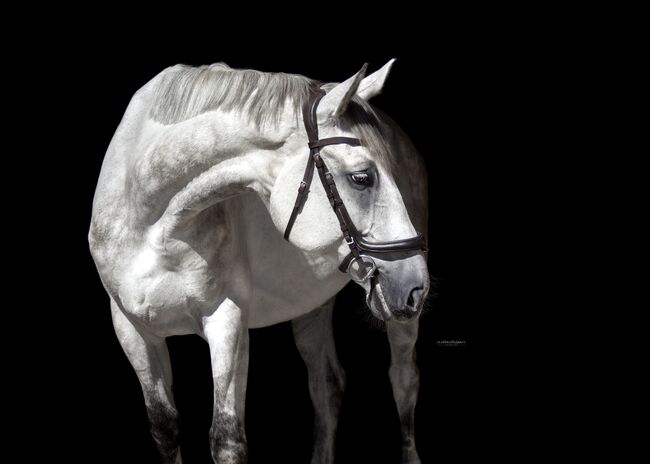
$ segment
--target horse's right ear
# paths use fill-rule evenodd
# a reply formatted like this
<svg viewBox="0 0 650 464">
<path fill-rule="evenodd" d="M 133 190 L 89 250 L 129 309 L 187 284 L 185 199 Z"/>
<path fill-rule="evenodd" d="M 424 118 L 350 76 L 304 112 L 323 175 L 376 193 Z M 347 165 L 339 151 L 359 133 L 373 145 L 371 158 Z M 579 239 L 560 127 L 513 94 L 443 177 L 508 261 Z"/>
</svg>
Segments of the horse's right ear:
<svg viewBox="0 0 650 464">
<path fill-rule="evenodd" d="M 326 94 L 321 101 L 318 108 L 318 120 L 323 122 L 332 118 L 337 118 L 344 113 L 350 101 L 355 95 L 367 100 L 381 93 L 385 82 L 396 59 L 391 59 L 381 68 L 369 76 L 365 77 L 368 64 L 364 64 L 360 71 L 350 78 L 339 84 Z"/>
<path fill-rule="evenodd" d="M 317 115 L 319 121 L 326 121 L 333 118 L 337 118 L 344 113 L 349 103 L 357 91 L 365 75 L 368 64 L 366 63 L 355 75 L 343 82 L 337 85 L 323 97 L 318 106 Z"/>
</svg>

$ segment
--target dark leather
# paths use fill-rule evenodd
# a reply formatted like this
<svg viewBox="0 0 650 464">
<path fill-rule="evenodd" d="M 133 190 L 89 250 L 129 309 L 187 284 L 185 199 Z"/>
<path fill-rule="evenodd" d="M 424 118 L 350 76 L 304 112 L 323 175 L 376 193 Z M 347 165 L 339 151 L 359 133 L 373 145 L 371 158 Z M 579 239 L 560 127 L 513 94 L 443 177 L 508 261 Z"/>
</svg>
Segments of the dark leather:
<svg viewBox="0 0 650 464">
<path fill-rule="evenodd" d="M 309 142 L 308 145 L 311 150 L 313 148 L 336 144 L 347 144 L 353 146 L 360 146 L 361 144 L 360 140 L 358 139 L 346 137 L 331 137 Z"/>
<path fill-rule="evenodd" d="M 284 239 L 288 241 L 293 226 L 298 215 L 302 209 L 302 207 L 307 198 L 312 179 L 313 179 L 314 161 L 312 156 L 314 149 L 310 147 L 310 152 L 302 181 L 300 182 L 295 203 L 284 233 Z M 318 140 L 317 124 L 315 131 L 310 123 L 312 113 L 315 120 L 317 105 L 326 93 L 324 91 L 320 91 L 312 98 L 303 105 L 303 120 L 308 137 L 310 143 Z"/>
<path fill-rule="evenodd" d="M 299 185 L 298 192 L 294 206 L 284 233 L 284 239 L 288 241 L 290 233 L 297 217 L 301 210 L 307 197 L 313 176 L 314 166 L 313 158 L 310 156 L 307 163 L 303 179 Z"/>
<path fill-rule="evenodd" d="M 292 227 L 307 198 L 313 175 L 314 168 L 318 170 L 319 177 L 338 220 L 344 238 L 350 249 L 350 254 L 344 259 L 339 268 L 342 272 L 347 272 L 348 267 L 353 258 L 358 258 L 363 252 L 374 253 L 392 253 L 399 252 L 426 251 L 426 244 L 423 236 L 419 233 L 414 237 L 394 241 L 370 242 L 361 237 L 354 224 L 339 194 L 333 177 L 320 154 L 320 147 L 336 144 L 347 144 L 353 146 L 362 145 L 359 139 L 344 137 L 318 138 L 318 129 L 316 112 L 318 104 L 325 94 L 324 90 L 318 89 L 303 107 L 303 120 L 309 140 L 308 144 L 310 151 L 304 175 L 299 187 L 295 203 L 283 237 L 288 241 Z"/>
<path fill-rule="evenodd" d="M 376 253 L 387 253 L 417 249 L 422 249 L 423 251 L 427 251 L 425 241 L 423 235 L 419 233 L 416 236 L 411 238 L 392 241 L 374 242 L 368 242 L 362 237 L 358 237 L 357 240 L 358 245 L 361 250 Z"/>
</svg>

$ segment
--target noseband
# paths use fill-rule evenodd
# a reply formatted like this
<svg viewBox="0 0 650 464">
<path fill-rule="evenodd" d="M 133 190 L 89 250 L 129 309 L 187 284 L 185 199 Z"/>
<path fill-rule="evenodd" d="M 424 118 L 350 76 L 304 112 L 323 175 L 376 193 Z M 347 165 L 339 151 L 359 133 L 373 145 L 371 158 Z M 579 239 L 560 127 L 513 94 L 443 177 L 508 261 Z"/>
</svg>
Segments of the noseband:
<svg viewBox="0 0 650 464">
<path fill-rule="evenodd" d="M 345 137 L 335 137 L 319 139 L 317 119 L 317 107 L 325 92 L 319 89 L 303 106 L 303 119 L 308 138 L 309 156 L 303 178 L 300 184 L 294 207 L 284 233 L 284 238 L 288 241 L 293 225 L 305 202 L 313 176 L 314 166 L 318 171 L 319 177 L 332 207 L 339 222 L 343 237 L 350 248 L 350 252 L 339 266 L 339 270 L 345 273 L 353 261 L 368 253 L 403 253 L 423 250 L 427 251 L 424 237 L 419 232 L 415 237 L 392 241 L 369 242 L 362 237 L 356 228 L 339 194 L 333 177 L 320 154 L 321 147 L 338 144 L 346 144 L 352 146 L 361 146 L 360 139 Z"/>
</svg>

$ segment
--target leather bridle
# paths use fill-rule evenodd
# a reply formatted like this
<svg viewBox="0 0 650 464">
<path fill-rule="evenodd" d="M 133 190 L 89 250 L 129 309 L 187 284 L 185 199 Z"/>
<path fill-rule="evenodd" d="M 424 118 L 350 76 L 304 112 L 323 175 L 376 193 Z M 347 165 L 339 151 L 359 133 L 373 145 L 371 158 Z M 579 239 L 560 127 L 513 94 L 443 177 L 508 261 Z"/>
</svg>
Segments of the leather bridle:
<svg viewBox="0 0 650 464">
<path fill-rule="evenodd" d="M 370 253 L 403 253 L 417 251 L 426 251 L 426 244 L 423 236 L 419 233 L 414 237 L 392 241 L 370 242 L 364 239 L 357 230 L 340 196 L 333 177 L 320 154 L 320 149 L 325 146 L 339 144 L 346 144 L 352 146 L 361 146 L 360 139 L 345 137 L 334 137 L 319 139 L 317 119 L 317 107 L 326 92 L 319 88 L 303 106 L 303 119 L 308 138 L 309 156 L 303 178 L 300 184 L 294 207 L 284 233 L 284 238 L 288 241 L 294 223 L 306 200 L 313 177 L 314 167 L 318 170 L 319 177 L 338 220 L 344 238 L 351 251 L 339 266 L 339 270 L 346 273 L 353 261 Z"/>
</svg>

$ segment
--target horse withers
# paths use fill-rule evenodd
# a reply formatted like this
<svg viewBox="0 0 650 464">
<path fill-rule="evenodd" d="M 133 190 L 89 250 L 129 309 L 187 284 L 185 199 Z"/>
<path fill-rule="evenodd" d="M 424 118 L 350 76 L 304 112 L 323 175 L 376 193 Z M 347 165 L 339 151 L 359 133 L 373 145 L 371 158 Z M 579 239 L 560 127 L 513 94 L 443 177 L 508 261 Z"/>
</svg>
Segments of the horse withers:
<svg viewBox="0 0 650 464">
<path fill-rule="evenodd" d="M 244 463 L 247 455 L 244 415 L 248 360 L 248 330 L 291 320 L 296 344 L 308 370 L 309 388 L 315 411 L 315 436 L 312 463 L 333 463 L 337 417 L 346 377 L 336 356 L 332 326 L 332 313 L 336 294 L 351 279 L 364 288 L 371 313 L 386 324 L 391 351 L 390 379 L 402 426 L 402 463 L 420 463 L 414 441 L 414 416 L 419 380 L 414 354 L 419 315 L 430 285 L 424 252 L 427 223 L 427 183 L 425 165 L 408 138 L 388 116 L 371 107 L 367 100 L 380 93 L 394 60 L 367 77 L 364 68 L 341 84 L 322 84 L 302 76 L 232 69 L 223 64 L 199 67 L 175 66 L 162 71 L 134 95 L 108 148 L 95 193 L 89 239 L 91 252 L 109 297 L 115 332 L 141 384 L 154 439 L 165 463 L 182 463 L 178 440 L 178 415 L 172 394 L 171 368 L 165 337 L 197 333 L 209 343 L 214 385 L 213 423 L 210 432 L 212 457 L 218 463 Z"/>
</svg>

